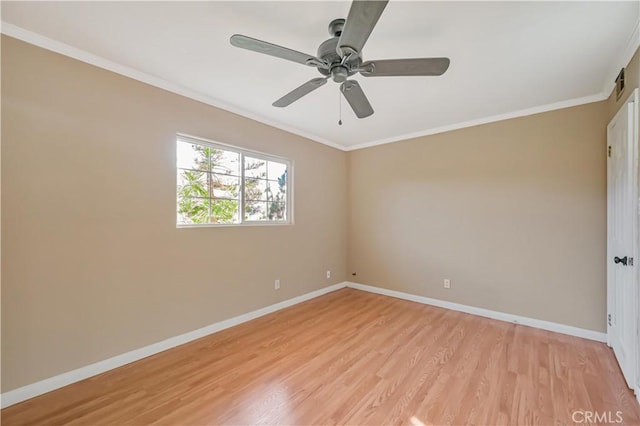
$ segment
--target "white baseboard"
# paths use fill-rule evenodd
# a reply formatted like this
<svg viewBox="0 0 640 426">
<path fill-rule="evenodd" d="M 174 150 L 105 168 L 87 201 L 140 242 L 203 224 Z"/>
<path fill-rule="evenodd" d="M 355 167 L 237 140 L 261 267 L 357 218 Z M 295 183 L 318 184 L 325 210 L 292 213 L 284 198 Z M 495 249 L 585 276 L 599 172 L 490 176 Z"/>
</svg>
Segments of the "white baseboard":
<svg viewBox="0 0 640 426">
<path fill-rule="evenodd" d="M 498 320 L 537 328 L 606 343 L 607 339 L 606 333 L 594 331 L 557 323 L 511 314 L 440 300 L 372 286 L 350 282 L 346 282 L 346 286 L 351 288 L 420 303 L 444 308 Z"/>
<path fill-rule="evenodd" d="M 347 283 L 343 282 L 308 293 L 244 314 L 189 332 L 98 362 L 40 381 L 0 394 L 0 406 L 4 408 L 34 397 L 119 367 L 186 343 L 234 326 L 277 311 L 345 287 Z"/>
</svg>

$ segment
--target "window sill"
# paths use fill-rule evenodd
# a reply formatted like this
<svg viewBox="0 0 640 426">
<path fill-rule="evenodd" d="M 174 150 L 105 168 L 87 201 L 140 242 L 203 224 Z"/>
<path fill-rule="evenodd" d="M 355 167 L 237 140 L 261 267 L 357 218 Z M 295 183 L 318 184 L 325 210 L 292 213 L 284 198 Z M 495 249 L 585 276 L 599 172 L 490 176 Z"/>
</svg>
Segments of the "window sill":
<svg viewBox="0 0 640 426">
<path fill-rule="evenodd" d="M 289 226 L 293 225 L 293 222 L 244 222 L 246 223 L 230 224 L 180 224 L 176 225 L 176 229 L 193 228 L 204 228 L 237 227 L 249 227 L 272 226 L 278 227 L 285 226 Z"/>
</svg>

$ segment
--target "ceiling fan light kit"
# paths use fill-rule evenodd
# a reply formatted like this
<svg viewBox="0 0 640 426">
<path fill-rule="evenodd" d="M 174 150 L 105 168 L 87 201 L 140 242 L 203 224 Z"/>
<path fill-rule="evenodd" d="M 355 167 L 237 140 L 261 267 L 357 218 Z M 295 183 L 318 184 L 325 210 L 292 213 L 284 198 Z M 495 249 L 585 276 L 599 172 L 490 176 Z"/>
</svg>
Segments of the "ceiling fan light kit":
<svg viewBox="0 0 640 426">
<path fill-rule="evenodd" d="M 353 0 L 346 19 L 333 19 L 328 27 L 331 38 L 321 43 L 317 51 L 317 56 L 310 55 L 277 45 L 242 35 L 236 34 L 231 37 L 230 41 L 233 46 L 265 54 L 317 68 L 322 77 L 315 78 L 301 85 L 273 103 L 273 107 L 285 107 L 322 86 L 330 79 L 340 84 L 340 91 L 347 101 L 358 118 L 371 116 L 374 112 L 358 81 L 348 79 L 357 73 L 365 77 L 400 76 L 438 76 L 444 74 L 450 65 L 450 58 L 423 58 L 378 60 L 362 62 L 362 50 L 389 0 Z"/>
</svg>

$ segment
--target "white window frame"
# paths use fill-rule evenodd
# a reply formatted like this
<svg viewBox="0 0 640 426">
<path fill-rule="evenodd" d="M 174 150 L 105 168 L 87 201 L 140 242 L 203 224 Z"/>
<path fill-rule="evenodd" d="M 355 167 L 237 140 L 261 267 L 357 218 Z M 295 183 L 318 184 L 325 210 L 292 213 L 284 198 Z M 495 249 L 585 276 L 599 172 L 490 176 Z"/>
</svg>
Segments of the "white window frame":
<svg viewBox="0 0 640 426">
<path fill-rule="evenodd" d="M 239 223 L 215 223 L 193 224 L 181 224 L 176 222 L 176 228 L 220 227 L 257 226 L 286 226 L 294 224 L 293 215 L 293 161 L 283 157 L 247 149 L 194 136 L 181 133 L 177 133 L 175 141 L 175 148 L 179 142 L 190 143 L 207 146 L 216 149 L 234 152 L 239 154 L 240 179 L 239 198 Z M 245 194 L 244 195 L 245 172 L 245 156 L 247 156 L 267 161 L 273 161 L 286 164 L 287 168 L 286 191 L 286 220 L 281 221 L 267 220 L 244 220 Z M 176 188 L 175 193 L 178 194 L 178 184 L 176 180 Z M 176 175 L 178 170 L 176 156 Z M 176 210 L 178 200 L 176 196 Z"/>
</svg>

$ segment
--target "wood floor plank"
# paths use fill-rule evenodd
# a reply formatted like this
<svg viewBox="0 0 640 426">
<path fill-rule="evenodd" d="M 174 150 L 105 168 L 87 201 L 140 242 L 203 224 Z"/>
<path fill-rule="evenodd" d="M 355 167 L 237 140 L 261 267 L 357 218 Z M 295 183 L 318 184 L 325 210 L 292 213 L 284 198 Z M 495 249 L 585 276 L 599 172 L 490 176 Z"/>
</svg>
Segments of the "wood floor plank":
<svg viewBox="0 0 640 426">
<path fill-rule="evenodd" d="M 572 424 L 575 410 L 606 413 L 615 420 L 621 411 L 624 424 L 640 424 L 640 409 L 631 391 L 627 388 L 611 350 L 601 343 L 350 289 L 343 289 L 144 359 L 2 410 L 0 414 L 3 425 L 75 425 L 329 424 L 485 425 Z"/>
</svg>

